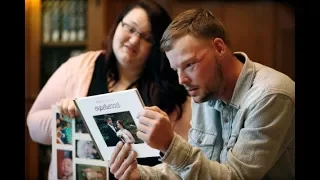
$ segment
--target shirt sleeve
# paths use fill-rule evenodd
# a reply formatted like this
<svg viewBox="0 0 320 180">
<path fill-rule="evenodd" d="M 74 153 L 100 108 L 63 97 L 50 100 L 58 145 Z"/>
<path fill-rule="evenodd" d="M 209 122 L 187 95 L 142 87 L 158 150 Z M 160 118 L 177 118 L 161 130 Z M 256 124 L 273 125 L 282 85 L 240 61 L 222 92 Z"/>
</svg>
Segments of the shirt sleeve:
<svg viewBox="0 0 320 180">
<path fill-rule="evenodd" d="M 181 179 L 166 163 L 162 163 L 152 167 L 143 165 L 138 165 L 139 173 L 140 171 L 141 180 L 179 180 Z"/>
</svg>

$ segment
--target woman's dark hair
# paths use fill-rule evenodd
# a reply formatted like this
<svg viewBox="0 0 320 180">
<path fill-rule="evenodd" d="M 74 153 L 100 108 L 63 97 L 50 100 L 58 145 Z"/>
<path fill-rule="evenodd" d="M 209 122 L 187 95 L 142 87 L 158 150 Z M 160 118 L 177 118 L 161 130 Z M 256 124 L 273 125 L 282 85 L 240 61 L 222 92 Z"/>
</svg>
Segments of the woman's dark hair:
<svg viewBox="0 0 320 180">
<path fill-rule="evenodd" d="M 118 25 L 122 20 L 126 14 L 135 8 L 141 8 L 145 10 L 148 16 L 151 25 L 152 35 L 154 42 L 148 57 L 142 74 L 136 83 L 136 86 L 139 91 L 146 106 L 151 106 L 156 105 L 169 114 L 178 106 L 178 116 L 180 119 L 182 112 L 182 106 L 186 99 L 188 94 L 184 87 L 178 83 L 178 77 L 176 72 L 170 68 L 169 62 L 165 54 L 160 51 L 160 40 L 165 30 L 172 20 L 165 9 L 154 1 L 148 0 L 142 0 L 130 5 L 123 10 L 113 26 L 105 42 L 106 54 L 106 65 L 107 75 L 111 75 L 112 81 L 117 82 L 119 79 L 117 66 L 116 68 L 117 61 L 112 48 L 112 43 L 115 32 Z"/>
<path fill-rule="evenodd" d="M 126 129 L 124 125 L 122 120 L 117 120 L 117 121 L 122 127 Z"/>
</svg>

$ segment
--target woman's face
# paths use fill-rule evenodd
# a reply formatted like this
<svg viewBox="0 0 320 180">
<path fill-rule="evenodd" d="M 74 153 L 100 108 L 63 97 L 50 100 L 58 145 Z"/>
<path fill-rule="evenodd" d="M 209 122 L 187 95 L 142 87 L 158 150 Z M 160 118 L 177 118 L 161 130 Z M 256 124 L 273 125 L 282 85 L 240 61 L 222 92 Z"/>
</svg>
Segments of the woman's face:
<svg viewBox="0 0 320 180">
<path fill-rule="evenodd" d="M 135 8 L 130 11 L 127 14 L 123 19 L 118 25 L 115 32 L 113 39 L 112 45 L 113 51 L 116 57 L 119 64 L 124 67 L 137 68 L 142 68 L 149 53 L 152 46 L 152 39 L 151 26 L 150 26 L 147 14 L 142 8 Z"/>
<path fill-rule="evenodd" d="M 120 129 L 124 128 L 123 127 L 118 121 L 117 123 L 117 127 Z"/>
</svg>

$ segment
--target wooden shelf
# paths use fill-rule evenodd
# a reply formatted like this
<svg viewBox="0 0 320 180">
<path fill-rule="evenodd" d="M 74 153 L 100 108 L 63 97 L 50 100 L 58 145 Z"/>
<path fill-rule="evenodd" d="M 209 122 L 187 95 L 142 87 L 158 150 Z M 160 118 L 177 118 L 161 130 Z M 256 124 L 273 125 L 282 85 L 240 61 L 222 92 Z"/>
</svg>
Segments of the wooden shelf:
<svg viewBox="0 0 320 180">
<path fill-rule="evenodd" d="M 80 47 L 87 46 L 87 42 L 85 41 L 81 42 L 58 42 L 42 43 L 41 46 L 44 47 Z"/>
</svg>

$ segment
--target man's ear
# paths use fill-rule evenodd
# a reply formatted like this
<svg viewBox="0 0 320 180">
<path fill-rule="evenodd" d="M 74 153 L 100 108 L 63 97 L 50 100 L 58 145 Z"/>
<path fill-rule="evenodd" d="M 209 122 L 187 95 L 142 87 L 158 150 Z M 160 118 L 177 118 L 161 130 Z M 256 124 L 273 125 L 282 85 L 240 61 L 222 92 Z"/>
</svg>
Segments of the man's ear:
<svg viewBox="0 0 320 180">
<path fill-rule="evenodd" d="M 219 56 L 222 56 L 226 51 L 226 46 L 224 42 L 221 38 L 217 38 L 213 39 L 212 43 L 216 52 Z"/>
</svg>

